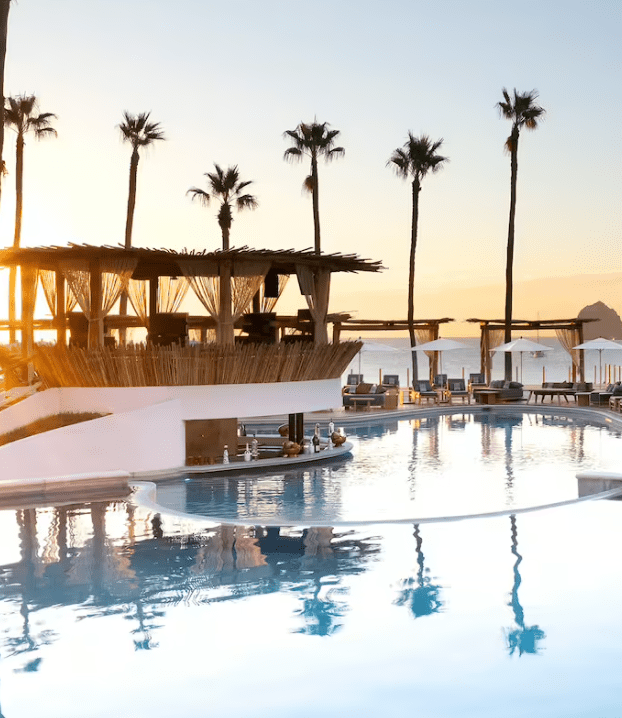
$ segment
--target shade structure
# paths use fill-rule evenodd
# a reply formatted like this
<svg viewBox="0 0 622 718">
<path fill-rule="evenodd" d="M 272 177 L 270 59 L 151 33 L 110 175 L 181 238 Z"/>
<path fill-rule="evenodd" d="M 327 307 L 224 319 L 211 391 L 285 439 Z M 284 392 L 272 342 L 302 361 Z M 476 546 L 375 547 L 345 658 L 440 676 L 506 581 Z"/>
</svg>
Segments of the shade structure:
<svg viewBox="0 0 622 718">
<path fill-rule="evenodd" d="M 553 348 L 521 337 L 519 338 L 498 346 L 490 350 L 492 352 L 520 352 L 520 366 L 521 370 L 520 375 L 522 384 L 523 372 L 523 353 L 528 352 L 536 352 L 551 351 Z"/>
<path fill-rule="evenodd" d="M 396 352 L 398 351 L 395 347 L 377 342 L 369 341 L 364 341 L 363 345 L 359 352 L 358 359 L 359 357 L 359 365 L 358 370 L 359 376 L 361 373 L 361 357 L 362 353 L 377 353 Z M 359 341 L 363 341 L 360 337 L 359 336 Z"/>
<path fill-rule="evenodd" d="M 440 338 L 412 347 L 412 351 L 435 351 L 439 352 L 439 361 L 440 373 L 442 376 L 442 352 L 469 348 L 467 344 L 451 339 Z"/>
<path fill-rule="evenodd" d="M 584 342 L 572 348 L 574 349 L 591 350 L 598 350 L 599 354 L 599 383 L 602 384 L 602 350 L 615 350 L 622 351 L 622 344 L 600 337 L 595 339 Z"/>
</svg>

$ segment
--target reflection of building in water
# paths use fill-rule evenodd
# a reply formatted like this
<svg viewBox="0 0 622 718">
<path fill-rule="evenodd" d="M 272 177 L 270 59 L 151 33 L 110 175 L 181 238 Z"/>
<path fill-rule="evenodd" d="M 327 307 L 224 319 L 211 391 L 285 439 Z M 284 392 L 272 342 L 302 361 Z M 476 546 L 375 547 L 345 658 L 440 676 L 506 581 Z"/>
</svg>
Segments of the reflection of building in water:
<svg viewBox="0 0 622 718">
<path fill-rule="evenodd" d="M 0 652 L 29 654 L 24 670 L 36 670 L 43 657 L 37 654 L 41 646 L 60 639 L 41 612 L 52 607 L 66 606 L 79 607 L 81 619 L 121 614 L 127 617 L 130 636 L 136 650 L 158 647 L 152 636 L 163 623 L 167 606 L 185 602 L 205 604 L 282 591 L 291 593 L 299 599 L 300 632 L 327 636 L 339 629 L 348 608 L 344 578 L 365 571 L 367 562 L 380 550 L 376 539 L 361 539 L 351 531 L 328 528 L 289 529 L 220 525 L 198 534 L 168 535 L 159 514 L 136 515 L 137 510 L 121 502 L 22 510 L 16 512 L 19 530 L 20 559 L 0 567 L 0 599 L 7 607 L 17 604 L 19 610 L 4 612 L 4 632 L 0 641 Z M 44 547 L 37 535 L 37 522 L 48 528 Z M 118 534 L 119 511 L 125 511 L 125 525 Z M 40 613 L 37 623 L 31 621 L 32 613 Z"/>
<path fill-rule="evenodd" d="M 429 568 L 425 569 L 425 559 L 422 550 L 422 540 L 419 529 L 419 524 L 414 524 L 414 534 L 416 542 L 417 564 L 417 571 L 416 576 L 401 580 L 398 598 L 394 600 L 394 604 L 400 606 L 408 606 L 414 618 L 417 618 L 439 612 L 443 605 L 440 595 L 441 585 L 433 583 Z"/>
<path fill-rule="evenodd" d="M 515 515 L 510 515 L 511 525 L 512 553 L 516 558 L 513 568 L 514 580 L 511 595 L 511 600 L 509 604 L 512 608 L 516 627 L 504 630 L 508 652 L 512 656 L 516 651 L 520 657 L 525 653 L 535 654 L 539 652 L 538 642 L 544 639 L 547 635 L 536 625 L 526 627 L 524 619 L 524 612 L 519 600 L 518 591 L 521 584 L 521 578 L 519 567 L 522 561 L 522 557 L 518 552 L 517 532 Z"/>
<path fill-rule="evenodd" d="M 329 465 L 291 469 L 275 474 L 262 475 L 259 481 L 256 474 L 247 474 L 240 476 L 200 478 L 192 477 L 184 482 L 185 499 L 176 498 L 182 505 L 180 510 L 197 515 L 222 517 L 233 522 L 237 520 L 279 524 L 296 517 L 298 521 L 312 523 L 329 513 L 333 514 L 341 503 L 341 483 L 338 479 L 340 469 L 349 462 L 349 458 L 335 460 Z"/>
</svg>

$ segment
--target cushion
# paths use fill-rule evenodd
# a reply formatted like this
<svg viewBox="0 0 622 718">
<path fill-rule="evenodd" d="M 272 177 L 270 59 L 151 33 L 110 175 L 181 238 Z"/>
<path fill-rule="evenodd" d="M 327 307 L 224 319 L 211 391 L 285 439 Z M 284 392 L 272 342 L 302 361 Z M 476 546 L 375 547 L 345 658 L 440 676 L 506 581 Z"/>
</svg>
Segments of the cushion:
<svg viewBox="0 0 622 718">
<path fill-rule="evenodd" d="M 504 384 L 505 384 L 504 380 L 492 380 L 490 384 L 490 388 L 493 389 L 500 389 L 504 388 Z"/>
<path fill-rule="evenodd" d="M 369 394 L 372 385 L 367 383 L 361 383 L 357 385 L 356 390 L 356 394 Z"/>
<path fill-rule="evenodd" d="M 506 388 L 517 389 L 522 389 L 523 387 L 524 386 L 520 383 L 515 381 L 511 381 L 507 383 L 508 387 Z"/>
<path fill-rule="evenodd" d="M 381 394 L 386 393 L 387 389 L 387 387 L 380 385 L 378 385 L 375 392 L 377 394 Z"/>
<path fill-rule="evenodd" d="M 616 386 L 615 386 L 612 393 L 613 396 L 622 396 L 622 386 L 618 386 L 620 385 Z"/>
<path fill-rule="evenodd" d="M 374 394 L 375 394 L 378 387 L 377 388 L 377 384 L 372 384 L 369 389 L 369 392 L 367 393 Z"/>
</svg>

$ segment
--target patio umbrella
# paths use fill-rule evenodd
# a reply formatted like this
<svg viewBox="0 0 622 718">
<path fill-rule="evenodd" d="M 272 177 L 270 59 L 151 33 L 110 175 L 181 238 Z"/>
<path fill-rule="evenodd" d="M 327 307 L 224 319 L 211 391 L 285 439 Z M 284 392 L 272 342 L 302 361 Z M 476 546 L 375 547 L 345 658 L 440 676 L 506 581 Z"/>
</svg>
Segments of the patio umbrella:
<svg viewBox="0 0 622 718">
<path fill-rule="evenodd" d="M 496 352 L 500 351 L 507 352 L 520 352 L 521 382 L 522 384 L 523 353 L 528 352 L 536 352 L 551 351 L 553 348 L 521 337 L 519 338 L 498 346 L 490 350 L 492 352 Z"/>
<path fill-rule="evenodd" d="M 572 348 L 575 349 L 593 349 L 599 351 L 599 383 L 602 384 L 602 351 L 607 349 L 622 350 L 622 345 L 614 341 L 613 341 L 601 337 L 584 342 Z"/>
<path fill-rule="evenodd" d="M 396 352 L 398 351 L 395 347 L 377 342 L 369 341 L 364 341 L 363 347 L 359 351 L 358 357 L 359 361 L 358 372 L 360 376 L 361 372 L 361 353 L 379 353 Z M 359 336 L 359 341 L 363 341 L 360 337 Z"/>
<path fill-rule="evenodd" d="M 412 351 L 439 351 L 439 361 L 440 373 L 442 376 L 442 352 L 460 349 L 469 349 L 468 345 L 455 340 L 443 338 L 440 338 L 412 347 Z"/>
</svg>

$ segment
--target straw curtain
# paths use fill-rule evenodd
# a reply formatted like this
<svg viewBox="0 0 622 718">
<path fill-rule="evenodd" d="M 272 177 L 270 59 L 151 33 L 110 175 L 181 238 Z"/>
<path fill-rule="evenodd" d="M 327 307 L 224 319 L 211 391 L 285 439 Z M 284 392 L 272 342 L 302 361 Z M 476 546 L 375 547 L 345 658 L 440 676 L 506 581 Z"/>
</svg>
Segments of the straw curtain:
<svg viewBox="0 0 622 718">
<path fill-rule="evenodd" d="M 234 262 L 232 275 L 230 280 L 231 314 L 230 325 L 224 326 L 221 314 L 221 285 L 220 276 L 202 276 L 201 272 L 205 271 L 205 263 L 189 260 L 179 260 L 178 264 L 200 302 L 216 322 L 216 337 L 218 342 L 227 343 L 233 343 L 233 325 L 242 315 L 250 305 L 254 296 L 262 284 L 270 266 L 269 262 Z"/>
<path fill-rule="evenodd" d="M 267 313 L 272 312 L 284 290 L 285 287 L 289 279 L 289 275 L 278 275 L 278 297 L 265 297 L 265 286 L 263 283 L 260 288 L 260 311 L 263 313 Z"/>
<path fill-rule="evenodd" d="M 580 369 L 580 350 L 573 350 L 572 348 L 581 342 L 580 333 L 578 328 L 573 328 L 571 329 L 556 329 L 556 336 L 561 345 L 569 354 L 571 358 L 573 367 L 573 377 L 576 378 L 577 370 Z"/>
<path fill-rule="evenodd" d="M 314 323 L 316 344 L 328 343 L 328 336 L 326 319 L 328 311 L 331 272 L 327 269 L 319 269 L 314 272 L 308 265 L 296 264 L 296 272 L 301 293 L 304 294 Z"/>
<path fill-rule="evenodd" d="M 107 316 L 123 291 L 127 288 L 130 278 L 137 264 L 137 258 L 119 258 L 101 261 L 102 283 L 102 297 L 101 316 L 93 316 L 91 307 L 90 284 L 91 273 L 87 263 L 73 260 L 64 261 L 60 263 L 60 269 L 79 305 L 89 322 Z"/>
<path fill-rule="evenodd" d="M 435 331 L 434 327 L 430 327 L 426 328 L 415 328 L 415 336 L 417 345 L 426 343 L 435 339 Z M 424 353 L 427 357 L 429 361 L 430 382 L 432 382 L 437 370 L 437 353 L 434 351 L 424 351 Z"/>
<path fill-rule="evenodd" d="M 39 278 L 48 306 L 53 317 L 57 317 L 57 303 L 56 280 L 56 272 L 53 270 L 39 269 Z M 73 293 L 69 289 L 65 294 L 65 314 L 69 313 L 75 308 L 77 301 Z"/>
<path fill-rule="evenodd" d="M 130 279 L 127 289 L 128 297 L 133 308 L 136 314 L 140 319 L 143 326 L 148 328 L 148 302 L 147 295 L 146 280 L 140 280 Z"/>
<path fill-rule="evenodd" d="M 489 384 L 491 380 L 492 368 L 492 350 L 504 342 L 504 329 L 489 329 L 487 325 L 481 328 L 480 348 L 481 370 L 485 375 L 486 382 Z"/>
<path fill-rule="evenodd" d="M 174 313 L 178 311 L 181 304 L 186 295 L 190 285 L 187 278 L 174 278 L 162 275 L 158 280 L 157 313 Z M 130 279 L 128 286 L 128 295 L 131 304 L 144 327 L 148 327 L 148 303 L 147 280 L 140 280 Z"/>
</svg>

